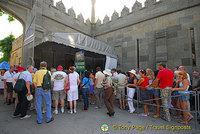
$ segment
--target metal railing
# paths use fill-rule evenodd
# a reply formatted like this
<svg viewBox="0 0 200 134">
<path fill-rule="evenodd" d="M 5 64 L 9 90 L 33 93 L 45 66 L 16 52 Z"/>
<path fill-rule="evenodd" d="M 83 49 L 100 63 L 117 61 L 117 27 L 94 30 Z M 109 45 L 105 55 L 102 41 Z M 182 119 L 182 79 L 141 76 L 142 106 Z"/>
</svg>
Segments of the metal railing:
<svg viewBox="0 0 200 134">
<path fill-rule="evenodd" d="M 141 97 L 140 92 L 140 86 L 137 86 L 135 87 L 137 95 L 137 100 L 133 98 L 131 98 L 127 95 L 124 94 L 122 95 L 126 97 L 126 99 L 124 100 L 136 102 L 137 107 L 136 110 L 138 114 L 139 112 L 139 106 L 140 104 L 144 104 L 154 106 L 158 107 L 156 106 L 158 106 L 162 108 L 166 108 L 174 110 L 177 110 L 185 112 L 189 112 L 193 114 L 194 114 L 195 124 L 195 131 L 200 131 L 198 128 L 198 121 L 197 123 L 198 115 L 197 116 L 198 112 L 200 115 L 199 99 L 200 101 L 200 91 L 188 91 L 187 95 L 193 95 L 195 98 L 195 109 L 194 111 L 179 109 L 178 108 L 166 107 L 162 105 L 158 105 L 154 104 L 146 103 L 140 100 Z M 161 100 L 167 98 L 172 99 L 170 98 L 177 97 L 178 97 L 186 95 L 187 94 L 182 94 L 184 95 L 176 95 L 164 97 L 160 97 L 157 99 L 151 99 L 145 100 L 143 101 L 148 101 L 148 102 L 156 100 Z M 160 90 L 160 88 L 155 88 L 157 89 L 152 89 L 155 90 Z M 117 93 L 119 93 L 117 89 L 116 92 Z M 169 90 L 171 89 L 167 89 L 165 90 Z"/>
</svg>

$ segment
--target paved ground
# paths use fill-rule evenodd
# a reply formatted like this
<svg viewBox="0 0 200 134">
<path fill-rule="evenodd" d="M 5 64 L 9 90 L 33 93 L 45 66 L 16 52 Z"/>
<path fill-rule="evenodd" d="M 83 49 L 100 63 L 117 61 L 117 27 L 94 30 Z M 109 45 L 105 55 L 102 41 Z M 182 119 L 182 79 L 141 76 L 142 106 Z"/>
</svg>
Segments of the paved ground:
<svg viewBox="0 0 200 134">
<path fill-rule="evenodd" d="M 106 114 L 106 109 L 104 105 L 101 109 L 95 109 L 93 105 L 89 107 L 89 111 L 83 113 L 81 110 L 83 102 L 79 102 L 77 113 L 71 115 L 66 112 L 66 110 L 64 114 L 59 113 L 58 115 L 54 116 L 55 120 L 51 123 L 48 124 L 43 121 L 43 124 L 38 125 L 36 122 L 36 115 L 35 111 L 27 112 L 33 116 L 29 119 L 21 120 L 18 118 L 13 119 L 11 116 L 14 110 L 14 105 L 9 106 L 4 104 L 3 105 L 2 96 L 0 96 L 0 134 L 104 134 L 102 133 L 111 134 L 131 134 L 129 133 L 138 134 L 173 134 L 177 133 L 186 134 L 198 133 L 194 131 L 194 120 L 189 125 L 191 128 L 191 130 L 178 130 L 180 131 L 174 130 L 173 132 L 173 126 L 183 126 L 176 122 L 178 121 L 173 119 L 172 122 L 167 122 L 161 119 L 156 119 L 152 118 L 153 113 L 151 113 L 149 117 L 141 117 L 136 114 L 129 114 L 127 111 L 119 110 L 116 105 L 115 108 L 116 113 L 115 116 L 110 118 Z M 108 124 L 110 128 L 107 132 L 101 132 L 100 126 L 104 123 Z M 151 130 L 151 126 L 148 127 L 148 125 L 153 125 L 155 129 L 157 125 L 158 126 L 164 126 L 164 130 Z M 120 125 L 125 126 L 130 126 L 130 130 L 122 130 L 122 126 L 121 128 Z M 145 130 L 136 130 L 136 125 L 138 129 L 139 129 L 139 126 L 144 126 Z M 112 128 L 117 126 L 116 131 Z M 131 128 L 135 125 L 135 129 Z M 167 128 L 172 128 L 168 131 Z"/>
</svg>

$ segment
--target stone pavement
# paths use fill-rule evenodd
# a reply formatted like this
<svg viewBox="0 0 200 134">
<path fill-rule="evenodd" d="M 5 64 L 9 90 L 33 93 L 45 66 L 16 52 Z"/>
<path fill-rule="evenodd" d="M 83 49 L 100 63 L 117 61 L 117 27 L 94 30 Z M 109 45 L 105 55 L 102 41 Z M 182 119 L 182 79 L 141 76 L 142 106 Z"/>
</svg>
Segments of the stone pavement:
<svg viewBox="0 0 200 134">
<path fill-rule="evenodd" d="M 0 97 L 0 134 L 104 134 L 102 133 L 109 134 L 131 134 L 129 133 L 136 134 L 160 134 L 158 133 L 167 134 L 174 134 L 178 133 L 185 134 L 190 134 L 195 133 L 194 126 L 194 120 L 190 122 L 189 127 L 191 127 L 191 130 L 170 130 L 174 127 L 170 127 L 166 125 L 175 126 L 183 126 L 176 121 L 178 120 L 172 119 L 172 122 L 167 122 L 159 118 L 157 119 L 152 118 L 153 113 L 150 113 L 150 116 L 146 117 L 140 117 L 137 113 L 130 114 L 126 111 L 122 110 L 121 111 L 115 103 L 115 112 L 116 112 L 115 116 L 110 118 L 106 113 L 107 112 L 105 106 L 100 109 L 94 109 L 94 105 L 90 106 L 89 111 L 85 112 L 81 111 L 83 107 L 83 102 L 78 102 L 77 114 L 68 114 L 66 109 L 64 114 L 59 113 L 58 115 L 54 115 L 55 120 L 48 124 L 43 119 L 43 123 L 39 125 L 36 122 L 36 115 L 35 111 L 28 111 L 28 114 L 30 114 L 33 116 L 29 119 L 20 120 L 19 118 L 13 118 L 11 117 L 13 113 L 14 109 L 14 105 L 9 106 L 3 103 L 2 98 L 2 94 Z M 106 133 L 101 131 L 100 126 L 104 123 L 109 124 L 109 129 Z M 151 126 L 147 125 L 153 125 L 155 129 L 156 129 L 156 126 L 163 126 L 165 130 L 155 130 L 151 130 Z M 134 125 L 138 127 L 141 126 L 145 126 L 145 130 L 141 130 L 141 131 L 133 129 L 132 128 Z M 121 130 L 126 127 L 121 127 L 118 125 L 126 126 L 130 126 L 130 130 Z M 116 131 L 112 128 L 117 126 Z M 172 128 L 168 131 L 167 128 Z M 142 111 L 142 108 L 139 109 Z"/>
</svg>

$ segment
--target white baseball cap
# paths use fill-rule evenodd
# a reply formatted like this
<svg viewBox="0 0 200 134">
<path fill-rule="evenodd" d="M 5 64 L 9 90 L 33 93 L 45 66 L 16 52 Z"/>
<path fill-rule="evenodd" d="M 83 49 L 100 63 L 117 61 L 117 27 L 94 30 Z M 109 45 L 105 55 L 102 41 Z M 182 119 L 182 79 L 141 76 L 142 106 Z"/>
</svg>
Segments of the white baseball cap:
<svg viewBox="0 0 200 134">
<path fill-rule="evenodd" d="M 30 101 L 33 99 L 33 95 L 32 94 L 27 96 L 27 100 Z"/>
</svg>

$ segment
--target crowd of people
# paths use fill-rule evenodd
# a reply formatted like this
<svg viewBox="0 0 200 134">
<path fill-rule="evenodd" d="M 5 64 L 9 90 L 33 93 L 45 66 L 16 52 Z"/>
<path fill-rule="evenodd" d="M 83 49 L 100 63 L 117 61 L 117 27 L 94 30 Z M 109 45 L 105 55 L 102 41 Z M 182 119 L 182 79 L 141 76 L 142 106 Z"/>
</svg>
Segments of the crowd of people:
<svg viewBox="0 0 200 134">
<path fill-rule="evenodd" d="M 160 117 L 167 121 L 171 121 L 171 117 L 172 113 L 169 107 L 173 107 L 182 110 L 176 110 L 177 115 L 172 117 L 176 119 L 181 119 L 181 112 L 183 112 L 183 120 L 178 122 L 182 124 L 187 124 L 194 118 L 190 111 L 194 109 L 195 103 L 194 94 L 189 94 L 190 90 L 196 91 L 200 90 L 200 80 L 198 71 L 193 71 L 193 77 L 191 80 L 189 75 L 185 70 L 184 66 L 176 67 L 174 71 L 167 69 L 165 64 L 161 63 L 158 66 L 159 71 L 154 71 L 150 69 L 143 70 L 133 69 L 125 73 L 119 70 L 113 69 L 112 70 L 108 69 L 102 71 L 100 67 L 96 67 L 96 72 L 85 71 L 81 76 L 76 72 L 76 68 L 72 66 L 67 70 L 63 70 L 63 66 L 58 66 L 57 69 L 53 68 L 49 72 L 47 69 L 47 63 L 44 61 L 40 63 L 40 70 L 35 69 L 33 66 L 27 66 L 26 70 L 22 67 L 18 67 L 16 72 L 14 67 L 12 65 L 9 70 L 1 69 L 1 77 L 0 87 L 4 92 L 4 102 L 10 105 L 13 103 L 15 104 L 15 110 L 13 116 L 14 118 L 19 117 L 22 119 L 30 118 L 32 116 L 27 114 L 27 111 L 30 105 L 30 110 L 36 110 L 37 114 L 37 123 L 40 124 L 43 122 L 43 118 L 42 114 L 46 112 L 46 122 L 48 123 L 54 120 L 54 119 L 51 113 L 52 107 L 55 107 L 53 112 L 56 116 L 59 112 L 64 113 L 66 104 L 69 104 L 68 113 L 72 114 L 77 113 L 77 100 L 80 99 L 80 95 L 81 93 L 84 105 L 82 111 L 88 111 L 90 105 L 95 105 L 95 109 L 100 109 L 104 103 L 108 111 L 107 114 L 111 117 L 115 115 L 114 105 L 114 99 L 118 100 L 119 109 L 126 110 L 131 114 L 135 112 L 134 100 L 140 99 L 140 104 L 144 107 L 144 112 L 139 115 L 144 117 L 149 116 L 149 112 L 153 112 L 153 104 L 156 103 L 156 112 L 153 116 L 154 119 Z M 25 81 L 25 86 L 23 90 L 19 92 L 14 92 L 19 84 L 21 80 Z M 32 100 L 27 98 L 33 95 Z"/>
</svg>

